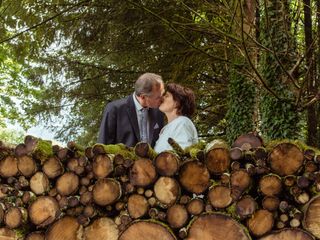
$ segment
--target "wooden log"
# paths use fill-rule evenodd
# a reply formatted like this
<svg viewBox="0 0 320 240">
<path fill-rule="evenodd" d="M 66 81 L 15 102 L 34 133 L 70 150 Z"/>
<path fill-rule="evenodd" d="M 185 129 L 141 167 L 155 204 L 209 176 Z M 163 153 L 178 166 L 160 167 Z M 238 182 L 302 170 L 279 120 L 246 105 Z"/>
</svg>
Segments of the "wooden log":
<svg viewBox="0 0 320 240">
<path fill-rule="evenodd" d="M 1 226 L 4 220 L 5 206 L 3 203 L 0 203 L 0 224 Z"/>
<path fill-rule="evenodd" d="M 313 161 L 315 157 L 316 154 L 314 150 L 312 149 L 305 149 L 303 153 L 304 154 L 304 158 L 308 161 Z"/>
<path fill-rule="evenodd" d="M 280 199 L 278 197 L 274 196 L 265 196 L 262 201 L 262 202 L 261 206 L 262 204 L 263 209 L 265 209 L 271 212 L 276 211 L 279 207 L 280 203 Z"/>
<path fill-rule="evenodd" d="M 18 163 L 17 159 L 13 156 L 8 156 L 1 160 L 0 161 L 0 176 L 5 178 L 12 177 L 17 175 L 19 171 L 18 168 Z"/>
<path fill-rule="evenodd" d="M 305 172 L 309 173 L 313 173 L 319 170 L 319 168 L 317 164 L 318 163 L 316 163 L 313 161 L 307 161 L 304 165 Z"/>
<path fill-rule="evenodd" d="M 58 203 L 55 199 L 55 198 L 47 196 L 39 196 L 35 201 L 31 203 L 28 209 L 28 213 L 30 221 L 34 224 L 39 227 L 44 227 L 49 225 L 55 221 L 60 214 L 60 211 Z"/>
<path fill-rule="evenodd" d="M 67 158 L 68 159 L 70 156 L 70 150 L 68 148 L 64 147 L 65 148 L 61 148 L 56 152 L 55 153 L 55 154 L 58 158 L 60 161 L 65 162 Z"/>
<path fill-rule="evenodd" d="M 257 164 L 257 162 L 262 160 L 262 162 L 265 161 L 268 157 L 268 152 L 266 148 L 262 147 L 256 147 L 253 149 L 255 161 Z"/>
<path fill-rule="evenodd" d="M 75 193 L 78 190 L 79 186 L 79 178 L 75 173 L 71 172 L 66 172 L 57 179 L 56 184 L 56 188 L 58 193 L 63 196 L 68 196 Z"/>
<path fill-rule="evenodd" d="M 286 187 L 291 187 L 295 185 L 296 183 L 296 181 L 297 177 L 293 175 L 287 175 L 286 177 L 285 175 L 283 182 Z"/>
<path fill-rule="evenodd" d="M 35 232 L 28 233 L 25 238 L 25 240 L 45 240 L 45 235 L 44 233 L 39 231 L 35 231 Z"/>
<path fill-rule="evenodd" d="M 204 203 L 202 199 L 198 198 L 194 198 L 192 199 L 187 203 L 186 208 L 189 214 L 192 215 L 196 216 L 201 214 L 204 210 Z"/>
<path fill-rule="evenodd" d="M 310 180 L 306 177 L 308 176 L 301 175 L 303 176 L 298 176 L 297 179 L 297 186 L 302 189 L 304 188 L 308 188 L 310 184 Z"/>
<path fill-rule="evenodd" d="M 234 147 L 230 149 L 229 153 L 231 160 L 236 161 L 238 161 L 244 158 L 244 154 L 243 150 L 239 147 Z"/>
<path fill-rule="evenodd" d="M 270 165 L 270 166 L 274 173 L 279 175 L 280 176 L 292 175 L 296 173 L 301 168 L 303 164 L 304 158 L 302 151 L 295 145 L 291 143 L 280 143 L 274 147 L 270 153 L 268 161 Z"/>
<path fill-rule="evenodd" d="M 289 229 L 284 229 L 277 231 L 271 233 L 261 238 L 258 239 L 260 240 L 302 240 L 314 240 L 314 237 L 309 233 L 308 232 L 301 229 L 295 228 L 287 228 Z"/>
<path fill-rule="evenodd" d="M 237 138 L 232 145 L 232 147 L 238 147 L 242 149 L 243 150 L 249 150 L 253 148 L 263 147 L 263 141 L 261 137 L 256 133 L 249 133 L 247 134 L 243 134 L 238 137 Z"/>
<path fill-rule="evenodd" d="M 158 222 L 154 222 L 149 220 L 144 220 L 146 221 L 138 220 L 140 221 L 136 221 L 129 225 L 129 227 L 122 232 L 119 237 L 119 240 L 143 240 L 147 239 L 158 240 L 175 240 L 176 238 L 169 228 Z"/>
<path fill-rule="evenodd" d="M 135 161 L 131 169 L 130 170 L 130 183 L 134 185 L 135 186 L 145 187 L 149 185 L 155 181 L 157 176 L 155 168 L 151 160 L 142 158 Z"/>
<path fill-rule="evenodd" d="M 179 171 L 180 160 L 177 154 L 174 153 L 169 151 L 165 151 L 160 153 L 159 153 L 155 159 L 154 162 L 155 167 L 158 174 L 164 176 L 172 176 L 177 173 L 178 169 Z"/>
<path fill-rule="evenodd" d="M 206 152 L 205 159 L 205 163 L 210 173 L 215 174 L 221 174 L 226 171 L 230 166 L 230 159 L 228 146 L 224 141 L 220 140 L 215 140 L 213 141 L 207 145 L 205 150 Z"/>
<path fill-rule="evenodd" d="M 94 202 L 100 206 L 104 206 L 109 205 L 115 202 L 120 198 L 122 194 L 121 190 L 121 186 L 119 182 L 114 179 L 109 178 L 107 179 L 103 178 L 105 179 L 99 179 L 95 184 L 92 191 L 93 197 Z"/>
<path fill-rule="evenodd" d="M 320 229 L 319 225 L 320 221 L 320 195 L 316 195 L 318 196 L 313 197 L 309 202 L 304 208 L 303 210 L 304 214 L 303 222 L 302 223 L 304 229 L 308 231 L 312 234 L 317 238 L 320 238 Z"/>
<path fill-rule="evenodd" d="M 17 166 L 18 169 L 21 174 L 26 177 L 30 177 L 31 176 L 36 172 L 37 168 L 35 160 L 31 157 L 27 155 L 26 155 L 16 158 L 18 159 Z"/>
<path fill-rule="evenodd" d="M 80 159 L 84 159 L 80 157 L 78 158 L 74 157 L 69 159 L 67 161 L 67 169 L 68 167 L 69 171 L 71 171 L 77 174 L 77 175 L 81 175 L 85 170 L 85 163 L 82 162 L 84 161 Z"/>
<path fill-rule="evenodd" d="M 22 238 L 19 238 L 18 234 L 13 230 L 6 227 L 1 227 L 0 230 L 0 239 L 3 240 L 19 240 Z"/>
<path fill-rule="evenodd" d="M 228 187 L 220 185 L 216 185 L 212 187 L 211 187 L 208 193 L 208 200 L 213 207 L 216 208 L 225 208 L 229 206 L 232 202 L 233 200 L 231 196 L 231 189 Z"/>
<path fill-rule="evenodd" d="M 273 214 L 267 210 L 263 209 L 259 209 L 261 210 L 257 210 L 252 216 L 252 217 L 247 220 L 247 226 L 252 235 L 259 237 L 271 231 L 272 227 L 273 227 L 274 221 Z"/>
<path fill-rule="evenodd" d="M 84 193 L 80 195 L 80 200 L 81 204 L 86 205 L 92 203 L 93 199 L 93 197 L 92 192 L 88 191 L 84 192 Z"/>
<path fill-rule="evenodd" d="M 234 200 L 236 200 L 240 198 L 244 191 L 246 191 L 251 185 L 252 180 L 250 176 L 246 170 L 244 169 L 238 169 L 240 170 L 233 171 L 231 174 L 230 180 L 231 190 L 231 195 Z"/>
<path fill-rule="evenodd" d="M 84 229 L 84 239 L 87 240 L 117 240 L 119 236 L 119 231 L 117 227 L 117 226 L 113 220 L 109 218 L 104 217 L 102 218 L 96 219 L 96 220 Z"/>
<path fill-rule="evenodd" d="M 91 161 L 94 157 L 93 150 L 92 152 L 92 147 L 90 146 L 85 148 L 85 152 L 84 152 L 86 157 Z"/>
<path fill-rule="evenodd" d="M 128 200 L 127 205 L 128 212 L 131 218 L 135 219 L 143 217 L 147 213 L 149 209 L 149 205 L 147 199 L 143 196 L 138 194 L 134 194 L 130 196 L 129 196 Z"/>
<path fill-rule="evenodd" d="M 269 175 L 265 175 L 260 179 L 259 184 L 259 188 L 262 194 L 266 196 L 272 196 L 277 195 L 281 192 L 282 188 L 282 181 L 280 177 L 275 174 L 267 174 Z"/>
<path fill-rule="evenodd" d="M 52 146 L 52 142 L 48 140 L 44 140 L 29 135 L 25 137 L 24 141 L 25 147 L 26 145 L 26 150 L 28 154 L 32 154 L 33 158 L 34 158 L 40 161 L 41 163 L 42 164 L 45 160 L 54 155 L 53 153 Z"/>
<path fill-rule="evenodd" d="M 196 160 L 192 161 L 190 161 L 184 162 L 182 166 L 180 167 L 179 176 L 179 181 L 181 184 L 183 188 L 192 193 L 199 194 L 203 193 L 209 187 L 210 175 L 206 165 Z"/>
<path fill-rule="evenodd" d="M 196 218 L 191 223 L 188 229 L 188 235 L 187 240 L 212 240 L 210 239 L 219 240 L 247 240 L 251 239 L 244 226 L 240 224 L 232 218 L 226 215 L 217 213 L 211 213 L 209 214 L 203 214 Z M 210 227 L 204 227 L 206 226 L 212 226 Z"/>
<path fill-rule="evenodd" d="M 148 143 L 142 142 L 140 142 L 136 144 L 134 148 L 134 151 L 137 156 L 143 158 L 154 159 L 157 155 L 157 154 Z"/>
<path fill-rule="evenodd" d="M 70 141 L 67 143 L 67 147 L 74 152 L 77 157 L 84 156 L 85 152 L 85 147 L 82 146 L 74 141 Z"/>
<path fill-rule="evenodd" d="M 86 205 L 84 209 L 83 210 L 83 215 L 89 218 L 90 218 L 94 217 L 97 213 L 96 209 L 94 205 L 90 204 L 91 205 Z"/>
<path fill-rule="evenodd" d="M 54 157 L 49 157 L 44 163 L 42 167 L 42 171 L 48 176 L 48 178 L 52 179 L 57 177 L 63 174 L 64 170 L 63 166 L 61 162 L 58 158 Z"/>
<path fill-rule="evenodd" d="M 94 155 L 103 154 L 119 154 L 123 156 L 125 158 L 131 159 L 135 159 L 135 155 L 132 150 L 125 145 L 121 143 L 117 144 L 110 144 L 106 145 L 102 144 L 95 144 L 92 149 Z"/>
<path fill-rule="evenodd" d="M 113 157 L 110 155 L 104 155 L 100 154 L 95 156 L 93 162 L 92 166 L 92 170 L 96 178 L 98 179 L 107 177 L 113 170 Z"/>
<path fill-rule="evenodd" d="M 188 218 L 188 211 L 187 211 L 185 206 L 180 204 L 174 204 L 168 208 L 166 215 L 166 219 L 170 227 L 176 229 L 176 228 L 180 228 L 186 225 Z"/>
<path fill-rule="evenodd" d="M 10 207 L 5 211 L 4 218 L 4 222 L 7 227 L 11 229 L 17 228 L 19 227 L 27 221 L 27 213 L 25 209 L 16 207 Z"/>
<path fill-rule="evenodd" d="M 30 188 L 36 195 L 40 195 L 45 193 L 49 191 L 50 187 L 50 183 L 48 178 L 45 173 L 41 172 L 37 172 L 31 177 L 30 182 Z"/>
<path fill-rule="evenodd" d="M 14 150 L 14 155 L 18 157 L 20 157 L 26 155 L 27 155 L 28 151 L 27 153 L 26 145 L 23 143 L 21 143 L 17 145 Z"/>
<path fill-rule="evenodd" d="M 256 210 L 258 206 L 258 205 L 255 199 L 249 195 L 246 195 L 236 202 L 235 207 L 236 214 L 241 218 L 239 219 L 245 219 L 252 216 Z"/>
<path fill-rule="evenodd" d="M 50 226 L 46 233 L 46 235 L 45 239 L 48 240 L 58 240 L 56 239 L 63 240 L 79 240 L 79 236 L 82 236 L 83 232 L 83 230 L 75 217 L 66 216 L 58 220 Z"/>
<path fill-rule="evenodd" d="M 165 206 L 162 207 L 166 207 L 171 205 L 175 203 L 179 197 L 180 195 L 180 187 L 178 183 L 174 178 L 168 177 L 160 177 L 156 182 L 154 185 L 154 195 L 159 201 L 161 203 Z"/>
</svg>

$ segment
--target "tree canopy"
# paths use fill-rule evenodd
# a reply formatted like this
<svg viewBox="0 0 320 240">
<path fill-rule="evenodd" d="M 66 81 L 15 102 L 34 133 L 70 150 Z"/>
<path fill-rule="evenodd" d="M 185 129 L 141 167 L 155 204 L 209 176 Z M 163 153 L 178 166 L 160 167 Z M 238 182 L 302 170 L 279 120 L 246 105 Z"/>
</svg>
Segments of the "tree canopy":
<svg viewBox="0 0 320 240">
<path fill-rule="evenodd" d="M 86 145 L 95 142 L 104 106 L 108 102 L 132 93 L 135 80 L 143 72 L 153 72 L 161 74 L 166 82 L 177 82 L 192 88 L 196 92 L 198 107 L 194 120 L 201 136 L 205 138 L 224 137 L 230 140 L 244 131 L 257 131 L 266 136 L 289 137 L 308 137 L 305 130 L 309 124 L 306 120 L 307 110 L 310 106 L 317 106 L 317 85 L 311 92 L 307 82 L 318 82 L 316 75 L 306 80 L 305 76 L 309 76 L 310 63 L 306 59 L 306 42 L 303 10 L 307 8 L 312 9 L 312 33 L 319 33 L 317 26 L 319 19 L 316 2 L 312 2 L 310 6 L 301 0 L 261 1 L 246 0 L 218 1 L 172 1 L 86 0 L 82 1 L 66 0 L 3 0 L 0 7 L 1 24 L 0 53 L 1 64 L 0 117 L 17 121 L 26 128 L 34 125 L 36 121 L 46 122 L 56 133 L 57 139 L 66 141 L 75 140 Z M 299 121 L 299 131 L 285 135 L 281 129 L 273 129 L 275 124 L 263 125 L 265 119 L 269 123 L 275 120 L 284 125 L 285 113 L 276 116 L 264 109 L 276 106 L 274 100 L 289 105 L 292 109 L 292 121 Z M 318 51 L 317 38 L 312 41 L 312 52 Z M 240 103 L 247 105 L 249 109 L 240 111 Z M 269 75 L 275 68 L 278 72 L 274 75 Z M 273 32 L 277 33 L 283 37 L 274 37 Z M 287 93 L 283 95 L 281 89 L 286 89 Z M 279 135 L 273 135 L 272 132 L 279 131 Z M 278 19 L 287 19 L 283 24 Z M 268 105 L 260 105 L 261 101 Z"/>
</svg>

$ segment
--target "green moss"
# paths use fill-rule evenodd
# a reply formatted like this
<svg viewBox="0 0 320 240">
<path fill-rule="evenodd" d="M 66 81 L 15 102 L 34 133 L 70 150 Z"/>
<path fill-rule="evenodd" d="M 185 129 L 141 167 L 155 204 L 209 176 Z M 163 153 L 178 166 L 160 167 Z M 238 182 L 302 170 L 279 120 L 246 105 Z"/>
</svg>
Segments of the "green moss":
<svg viewBox="0 0 320 240">
<path fill-rule="evenodd" d="M 213 149 L 220 148 L 222 148 L 229 149 L 229 145 L 222 139 L 214 139 L 214 140 L 207 144 L 205 148 L 206 153 L 207 152 Z"/>
<path fill-rule="evenodd" d="M 320 150 L 316 148 L 307 145 L 307 144 L 300 140 L 284 139 L 278 139 L 270 141 L 266 144 L 266 148 L 268 152 L 272 151 L 273 148 L 280 144 L 285 143 L 290 143 L 298 147 L 301 151 L 306 151 L 304 150 L 310 149 L 314 151 L 316 155 L 320 154 Z"/>
<path fill-rule="evenodd" d="M 37 142 L 37 144 L 35 148 L 32 153 L 33 157 L 34 157 L 39 160 L 40 160 L 42 164 L 46 159 L 52 156 L 53 156 L 52 143 L 51 141 L 47 140 L 38 139 Z"/>
<path fill-rule="evenodd" d="M 105 153 L 110 154 L 119 154 L 123 156 L 124 158 L 135 159 L 135 155 L 132 148 L 129 148 L 125 145 L 121 143 L 117 144 L 110 144 L 106 145 L 102 144 L 96 144 L 92 147 L 98 146 L 102 147 L 104 149 Z"/>
</svg>

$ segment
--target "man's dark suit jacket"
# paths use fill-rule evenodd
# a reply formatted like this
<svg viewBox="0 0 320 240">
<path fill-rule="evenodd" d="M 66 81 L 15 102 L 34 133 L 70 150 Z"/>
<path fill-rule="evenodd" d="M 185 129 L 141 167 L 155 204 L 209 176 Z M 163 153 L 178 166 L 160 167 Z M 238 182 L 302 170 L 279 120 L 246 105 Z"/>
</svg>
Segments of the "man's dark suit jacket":
<svg viewBox="0 0 320 240">
<path fill-rule="evenodd" d="M 140 139 L 140 134 L 137 117 L 135 106 L 133 98 L 135 96 L 131 95 L 128 97 L 111 102 L 105 108 L 99 132 L 98 142 L 105 144 L 111 144 L 122 143 L 130 147 L 135 145 Z M 151 145 L 153 147 L 159 136 L 159 133 L 163 126 L 164 122 L 164 114 L 157 109 L 152 109 L 150 108 L 148 112 L 149 116 L 149 135 L 152 140 Z"/>
</svg>

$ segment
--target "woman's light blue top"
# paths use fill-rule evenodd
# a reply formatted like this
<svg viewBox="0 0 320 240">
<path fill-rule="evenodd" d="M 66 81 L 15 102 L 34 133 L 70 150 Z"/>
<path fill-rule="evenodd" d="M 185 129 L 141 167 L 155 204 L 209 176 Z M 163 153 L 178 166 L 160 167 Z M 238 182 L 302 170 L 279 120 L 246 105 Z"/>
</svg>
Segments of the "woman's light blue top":
<svg viewBox="0 0 320 240">
<path fill-rule="evenodd" d="M 168 142 L 168 138 L 172 138 L 173 139 L 183 148 L 185 148 L 189 146 L 198 142 L 198 136 L 197 131 L 192 121 L 187 117 L 183 116 L 180 116 L 175 119 L 163 127 L 163 128 L 160 133 L 159 138 L 156 143 L 154 149 L 155 151 L 159 153 L 166 150 L 172 150 L 172 148 Z"/>
</svg>

